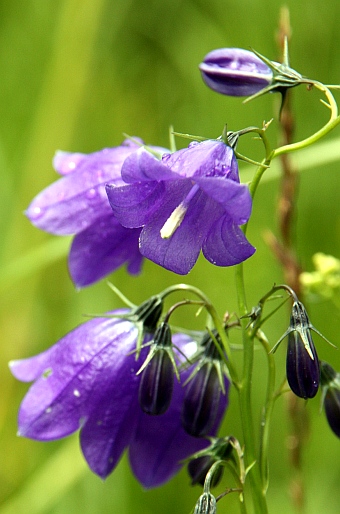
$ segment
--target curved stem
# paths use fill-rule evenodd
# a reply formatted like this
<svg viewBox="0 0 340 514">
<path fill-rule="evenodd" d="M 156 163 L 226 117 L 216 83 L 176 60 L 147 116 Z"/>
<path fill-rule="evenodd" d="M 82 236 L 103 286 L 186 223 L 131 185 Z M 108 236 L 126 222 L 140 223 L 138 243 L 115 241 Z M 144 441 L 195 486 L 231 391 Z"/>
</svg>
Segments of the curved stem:
<svg viewBox="0 0 340 514">
<path fill-rule="evenodd" d="M 329 120 L 322 128 L 312 135 L 307 138 L 303 140 L 298 142 L 285 145 L 278 148 L 273 151 L 271 156 L 271 160 L 280 155 L 297 150 L 304 148 L 314 143 L 326 135 L 337 126 L 340 122 L 340 117 L 338 114 L 338 108 L 334 98 L 329 88 L 322 84 L 316 81 L 309 81 L 306 83 L 314 85 L 318 89 L 324 93 L 328 101 L 327 106 L 331 111 L 331 115 Z"/>
<path fill-rule="evenodd" d="M 238 390 L 239 384 L 238 376 L 236 370 L 233 364 L 233 360 L 230 345 L 223 324 L 220 319 L 213 305 L 210 301 L 208 297 L 197 287 L 186 284 L 178 284 L 176 285 L 170 286 L 164 290 L 160 295 L 164 298 L 169 295 L 180 290 L 188 291 L 194 294 L 203 300 L 204 306 L 208 312 L 221 339 L 225 352 L 227 356 L 226 365 L 228 369 L 230 377 L 234 385 Z"/>
</svg>

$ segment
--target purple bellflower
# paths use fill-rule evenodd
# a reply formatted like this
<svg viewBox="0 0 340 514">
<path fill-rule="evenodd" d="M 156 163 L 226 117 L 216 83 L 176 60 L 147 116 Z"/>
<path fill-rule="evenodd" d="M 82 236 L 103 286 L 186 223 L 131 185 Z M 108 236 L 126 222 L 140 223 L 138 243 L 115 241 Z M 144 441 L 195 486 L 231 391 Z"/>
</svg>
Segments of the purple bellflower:
<svg viewBox="0 0 340 514">
<path fill-rule="evenodd" d="M 199 66 L 203 79 L 207 86 L 216 92 L 230 96 L 248 96 L 253 95 L 271 84 L 273 77 L 273 71 L 254 53 L 247 50 L 236 48 L 224 48 L 211 51 L 206 55 L 203 61 Z"/>
<path fill-rule="evenodd" d="M 75 235 L 71 247 L 69 257 L 69 269 L 71 277 L 77 288 L 90 285 L 126 263 L 128 272 L 132 274 L 139 274 L 143 258 L 138 249 L 139 229 L 128 230 L 115 219 L 109 205 L 105 191 L 105 183 L 123 184 L 120 175 L 122 165 L 127 156 L 136 151 L 140 146 L 137 142 L 127 139 L 118 147 L 108 148 L 87 155 L 79 153 L 57 152 L 53 161 L 54 168 L 63 177 L 38 194 L 27 209 L 26 214 L 29 219 L 36 227 L 56 235 Z M 168 150 L 152 147 L 162 154 Z"/>
<path fill-rule="evenodd" d="M 127 184 L 123 186 L 114 183 L 106 186 L 107 194 L 115 216 L 121 224 L 129 228 L 142 228 L 140 236 L 140 251 L 144 256 L 165 268 L 182 275 L 188 273 L 195 264 L 201 250 L 208 261 L 219 266 L 229 266 L 237 264 L 247 259 L 254 253 L 255 249 L 247 240 L 239 226 L 247 222 L 251 214 L 252 202 L 247 185 L 240 184 L 237 161 L 232 148 L 220 140 L 207 140 L 199 143 L 193 141 L 188 148 L 163 155 L 161 161 L 143 147 L 126 158 L 122 167 L 122 178 Z"/>
<path fill-rule="evenodd" d="M 102 478 L 106 478 L 117 464 L 124 450 L 128 448 L 131 467 L 136 477 L 144 487 L 149 488 L 158 486 L 170 479 L 180 468 L 184 459 L 207 445 L 206 440 L 190 436 L 183 428 L 181 422 L 181 413 L 184 396 L 182 384 L 174 380 L 171 402 L 164 414 L 155 416 L 144 413 L 137 398 L 142 375 L 136 374 L 141 364 L 136 359 L 136 343 L 139 336 L 140 320 L 132 316 L 132 311 L 116 310 L 103 317 L 93 318 L 76 328 L 48 350 L 31 358 L 10 362 L 10 368 L 14 376 L 21 381 L 34 381 L 20 407 L 18 423 L 19 435 L 40 441 L 48 441 L 62 438 L 80 429 L 80 440 L 82 451 L 91 470 Z M 188 335 L 174 334 L 172 343 L 188 357 L 195 351 L 196 345 Z M 212 429 L 212 435 L 216 432 L 227 404 L 226 397 L 220 406 L 219 413 Z M 152 326 L 160 315 L 158 305 L 148 318 Z M 155 327 L 145 326 L 143 344 L 151 339 L 150 329 Z M 181 382 L 186 380 L 191 370 L 181 370 Z M 145 359 L 148 348 L 142 348 L 139 359 Z M 115 315 L 124 316 L 116 319 Z"/>
</svg>

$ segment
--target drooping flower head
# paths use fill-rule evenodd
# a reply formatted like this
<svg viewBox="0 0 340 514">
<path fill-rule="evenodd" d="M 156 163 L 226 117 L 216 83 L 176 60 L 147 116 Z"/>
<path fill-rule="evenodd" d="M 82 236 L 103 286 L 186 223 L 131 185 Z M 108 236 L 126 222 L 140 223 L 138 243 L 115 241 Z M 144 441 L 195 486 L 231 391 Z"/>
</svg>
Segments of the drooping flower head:
<svg viewBox="0 0 340 514">
<path fill-rule="evenodd" d="M 247 50 L 236 48 L 223 48 L 212 51 L 206 55 L 203 61 L 199 66 L 203 79 L 207 86 L 219 93 L 230 96 L 250 96 L 260 91 L 271 83 L 273 76 L 272 70 L 258 57 L 252 52 Z"/>
<path fill-rule="evenodd" d="M 292 308 L 289 327 L 285 333 L 279 340 L 275 347 L 288 335 L 288 340 L 286 366 L 287 381 L 294 394 L 305 399 L 314 397 L 318 391 L 320 380 L 320 370 L 319 361 L 311 334 L 312 329 L 323 337 L 315 328 L 310 321 L 304 305 L 299 301 L 294 301 Z"/>
<path fill-rule="evenodd" d="M 77 287 L 86 286 L 95 282 L 125 263 L 129 273 L 136 274 L 140 271 L 142 260 L 138 247 L 139 229 L 128 230 L 115 219 L 109 205 L 105 191 L 105 184 L 109 182 L 117 184 L 123 184 L 120 175 L 122 165 L 127 156 L 136 151 L 142 143 L 126 139 L 119 147 L 105 149 L 88 155 L 79 153 L 57 152 L 53 161 L 54 168 L 63 177 L 38 194 L 27 209 L 26 215 L 36 227 L 56 235 L 75 235 L 71 247 L 69 257 L 69 270 L 72 279 Z M 157 152 L 164 153 L 165 149 L 153 147 Z"/>
<path fill-rule="evenodd" d="M 140 252 L 146 257 L 167 269 L 179 274 L 187 274 L 195 263 L 202 248 L 204 256 L 212 263 L 219 266 L 228 266 L 240 263 L 251 256 L 255 250 L 245 237 L 239 226 L 247 222 L 250 216 L 252 204 L 250 193 L 246 185 L 240 184 L 236 157 L 231 147 L 218 140 L 208 140 L 199 143 L 195 142 L 191 143 L 188 148 L 163 155 L 161 161 L 144 148 L 140 148 L 126 159 L 122 167 L 122 178 L 127 185 L 108 184 L 106 189 L 109 200 L 115 216 L 122 225 L 129 228 L 142 228 L 140 236 Z"/>
<path fill-rule="evenodd" d="M 146 414 L 140 406 L 138 393 L 142 377 L 137 372 L 141 365 L 135 354 L 141 323 L 143 327 L 143 344 L 152 339 L 161 311 L 157 302 L 145 303 L 134 311 L 120 310 L 109 313 L 104 317 L 91 319 L 74 330 L 45 352 L 28 359 L 13 361 L 10 365 L 13 375 L 21 381 L 35 381 L 21 404 L 18 423 L 20 435 L 40 441 L 48 441 L 62 438 L 80 429 L 80 439 L 82 451 L 92 471 L 104 479 L 117 464 L 124 450 L 128 448 L 132 470 L 144 487 L 154 487 L 164 483 L 180 469 L 182 460 L 207 445 L 207 441 L 190 436 L 183 428 L 181 422 L 181 412 L 184 395 L 182 384 L 175 380 L 170 401 L 164 414 L 157 416 Z M 192 355 L 194 342 L 188 335 L 176 334 L 172 336 L 173 343 L 187 356 Z M 221 405 L 211 433 L 216 433 L 227 403 L 226 397 Z M 148 348 L 141 348 L 139 359 L 145 359 Z M 182 370 L 181 381 L 185 381 L 191 370 Z"/>
</svg>

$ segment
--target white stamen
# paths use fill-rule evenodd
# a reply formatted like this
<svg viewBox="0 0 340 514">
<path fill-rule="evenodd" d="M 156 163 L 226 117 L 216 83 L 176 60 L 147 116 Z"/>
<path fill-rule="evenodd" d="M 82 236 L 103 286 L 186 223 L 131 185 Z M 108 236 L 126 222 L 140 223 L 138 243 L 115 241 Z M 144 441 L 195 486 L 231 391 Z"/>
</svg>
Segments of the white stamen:
<svg viewBox="0 0 340 514">
<path fill-rule="evenodd" d="M 160 236 L 161 234 L 162 239 L 166 239 L 170 238 L 181 224 L 187 211 L 188 204 L 180 203 L 182 204 L 178 205 L 164 224 L 160 231 Z"/>
</svg>

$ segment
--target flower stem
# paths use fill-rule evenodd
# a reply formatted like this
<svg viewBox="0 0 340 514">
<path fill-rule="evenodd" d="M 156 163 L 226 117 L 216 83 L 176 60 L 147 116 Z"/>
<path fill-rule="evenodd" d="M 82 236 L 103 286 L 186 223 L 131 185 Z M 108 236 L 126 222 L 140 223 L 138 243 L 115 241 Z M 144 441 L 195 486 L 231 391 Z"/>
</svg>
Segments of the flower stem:
<svg viewBox="0 0 340 514">
<path fill-rule="evenodd" d="M 268 474 L 268 455 L 269 435 L 270 423 L 276 396 L 274 391 L 275 385 L 275 362 L 273 353 L 270 352 L 270 348 L 268 342 L 261 338 L 261 343 L 265 350 L 267 358 L 268 368 L 268 376 L 267 383 L 266 400 L 262 415 L 261 424 L 260 440 L 259 463 L 262 481 L 263 492 L 266 493 L 268 486 L 269 479 Z"/>
<path fill-rule="evenodd" d="M 251 487 L 254 509 L 257 514 L 266 514 L 268 511 L 264 488 L 262 487 L 261 470 L 257 458 L 254 434 L 253 420 L 251 400 L 252 377 L 253 371 L 254 349 L 254 340 L 251 338 L 247 328 L 247 320 L 243 317 L 241 320 L 243 339 L 243 357 L 244 355 L 242 378 L 239 389 L 240 407 L 241 420 L 244 440 L 246 467 L 252 466 L 249 472 L 249 479 Z M 248 313 L 244 286 L 243 265 L 239 264 L 236 268 L 236 285 L 240 315 L 243 316 Z"/>
<path fill-rule="evenodd" d="M 222 322 L 213 305 L 210 301 L 208 297 L 199 289 L 197 287 L 186 284 L 176 284 L 165 289 L 161 294 L 163 298 L 175 292 L 184 290 L 192 293 L 199 297 L 203 302 L 205 308 L 209 314 L 220 337 L 227 357 L 226 364 L 231 380 L 238 390 L 239 382 L 238 377 L 236 369 L 233 364 L 233 359 L 229 342 Z"/>
<path fill-rule="evenodd" d="M 337 105 L 331 92 L 328 87 L 316 81 L 308 81 L 308 83 L 312 85 L 324 93 L 327 99 L 328 103 L 322 102 L 330 109 L 331 113 L 330 119 L 328 121 L 322 128 L 304 140 L 294 143 L 284 145 L 274 150 L 272 154 L 271 159 L 272 159 L 280 155 L 295 151 L 306 147 L 316 142 L 320 139 L 326 135 L 337 126 L 340 122 L 340 117 L 338 114 L 338 110 Z"/>
</svg>

